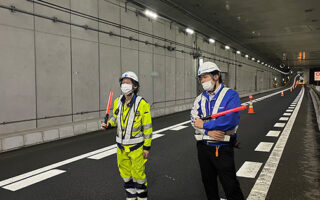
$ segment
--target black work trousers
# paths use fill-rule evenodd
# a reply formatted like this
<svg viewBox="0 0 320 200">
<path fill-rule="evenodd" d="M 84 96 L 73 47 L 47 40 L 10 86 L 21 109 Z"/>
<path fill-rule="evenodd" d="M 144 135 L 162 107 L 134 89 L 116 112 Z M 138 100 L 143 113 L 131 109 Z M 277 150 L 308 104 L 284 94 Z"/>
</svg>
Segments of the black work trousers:
<svg viewBox="0 0 320 200">
<path fill-rule="evenodd" d="M 197 142 L 198 156 L 201 171 L 202 179 L 205 189 L 208 200 L 220 200 L 218 188 L 217 176 L 221 183 L 227 199 L 230 200 L 245 200 L 240 187 L 239 181 L 237 180 L 234 161 L 234 151 L 232 146 L 220 146 L 218 150 L 218 158 L 216 155 L 216 146 L 209 146 L 200 141 L 201 142 Z"/>
</svg>

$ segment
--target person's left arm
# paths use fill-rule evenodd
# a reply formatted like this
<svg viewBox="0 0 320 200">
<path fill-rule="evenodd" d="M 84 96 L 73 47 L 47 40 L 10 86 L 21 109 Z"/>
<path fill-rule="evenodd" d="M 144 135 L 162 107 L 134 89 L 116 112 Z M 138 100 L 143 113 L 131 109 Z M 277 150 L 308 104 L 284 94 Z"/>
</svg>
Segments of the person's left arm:
<svg viewBox="0 0 320 200">
<path fill-rule="evenodd" d="M 144 157 L 146 158 L 149 156 L 147 155 L 150 150 L 151 146 L 152 136 L 153 129 L 152 128 L 152 122 L 150 109 L 150 105 L 147 103 L 145 103 L 143 107 L 142 113 L 142 126 L 144 138 L 144 143 L 143 147 L 144 153 Z"/>
</svg>

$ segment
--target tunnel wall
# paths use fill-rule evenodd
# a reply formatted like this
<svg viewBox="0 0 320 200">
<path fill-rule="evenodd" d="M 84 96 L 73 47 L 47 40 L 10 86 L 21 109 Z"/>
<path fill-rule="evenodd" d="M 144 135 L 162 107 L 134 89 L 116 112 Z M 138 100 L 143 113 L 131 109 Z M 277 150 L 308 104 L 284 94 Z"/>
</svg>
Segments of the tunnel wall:
<svg viewBox="0 0 320 200">
<path fill-rule="evenodd" d="M 115 91 L 115 97 L 120 95 L 118 78 L 124 71 L 132 70 L 138 74 L 141 86 L 140 94 L 150 103 L 153 117 L 184 110 L 190 109 L 192 103 L 197 94 L 197 81 L 196 77 L 197 61 L 190 54 L 193 46 L 201 49 L 205 59 L 214 61 L 228 76 L 227 86 L 237 90 L 241 94 L 270 89 L 273 77 L 278 76 L 259 64 L 221 48 L 221 44 L 208 44 L 200 34 L 189 35 L 185 34 L 178 25 L 163 19 L 154 21 L 136 13 L 136 9 L 129 4 L 113 0 L 48 0 L 48 2 L 117 24 L 121 25 L 153 35 L 154 37 L 132 31 L 47 7 L 33 2 L 17 0 L 0 0 L 0 6 L 11 6 L 29 13 L 13 12 L 4 8 L 0 8 L 0 58 L 1 62 L 0 79 L 0 136 L 19 135 L 19 131 L 43 129 L 52 126 L 58 126 L 58 132 L 64 124 L 84 121 L 85 125 L 72 126 L 62 130 L 64 137 L 73 135 L 76 129 L 84 132 L 97 129 L 98 125 L 88 125 L 88 121 L 104 117 L 107 96 L 111 89 Z M 35 134 L 29 137 L 44 140 L 57 132 L 51 131 L 44 135 Z M 162 47 L 168 45 L 175 47 L 177 51 L 170 51 Z M 53 17 L 76 25 L 55 22 Z M 156 46 L 134 40 L 135 39 L 156 43 Z M 108 33 L 110 31 L 121 36 L 132 37 L 131 39 L 116 36 Z M 158 38 L 174 41 L 180 44 L 172 44 Z M 49 19 L 31 15 L 30 13 L 50 17 Z M 28 138 L 19 139 L 18 143 L 25 143 Z M 101 31 L 88 30 L 84 25 Z"/>
</svg>

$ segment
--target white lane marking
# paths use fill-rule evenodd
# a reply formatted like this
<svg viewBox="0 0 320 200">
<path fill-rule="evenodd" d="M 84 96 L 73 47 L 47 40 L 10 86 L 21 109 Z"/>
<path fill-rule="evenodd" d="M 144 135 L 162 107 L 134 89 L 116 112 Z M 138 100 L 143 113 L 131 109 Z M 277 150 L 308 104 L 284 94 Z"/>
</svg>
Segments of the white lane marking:
<svg viewBox="0 0 320 200">
<path fill-rule="evenodd" d="M 284 113 L 283 116 L 291 116 L 291 113 Z"/>
<path fill-rule="evenodd" d="M 291 109 L 288 109 L 285 111 L 289 113 L 294 111 Z"/>
<path fill-rule="evenodd" d="M 116 153 L 117 152 L 117 148 L 115 148 L 110 150 L 94 155 L 87 158 L 92 159 L 98 160 L 106 157 Z"/>
<path fill-rule="evenodd" d="M 281 121 L 288 121 L 289 117 L 282 117 L 278 120 Z"/>
<path fill-rule="evenodd" d="M 296 108 L 291 106 L 289 107 L 287 108 L 293 110 L 294 108 Z"/>
<path fill-rule="evenodd" d="M 256 175 L 262 165 L 262 163 L 257 162 L 245 161 L 245 162 L 237 172 L 236 175 L 239 177 L 251 178 L 255 178 Z"/>
<path fill-rule="evenodd" d="M 178 126 L 176 127 L 169 130 L 171 130 L 178 131 L 188 127 L 189 126 Z"/>
<path fill-rule="evenodd" d="M 278 165 L 282 155 L 284 149 L 291 132 L 293 126 L 295 121 L 302 102 L 304 95 L 304 89 L 303 87 L 296 99 L 300 100 L 299 101 L 296 108 L 293 113 L 284 129 L 268 159 L 261 172 L 247 199 L 248 200 L 265 199 L 272 181 Z"/>
<path fill-rule="evenodd" d="M 256 147 L 255 151 L 267 152 L 271 152 L 270 151 L 274 143 L 270 142 L 260 142 L 258 146 Z"/>
<path fill-rule="evenodd" d="M 116 148 L 118 146 L 115 144 L 108 146 L 91 152 L 74 157 L 60 162 L 43 167 L 26 173 L 0 181 L 0 187 L 7 185 L 12 183 L 41 173 L 58 167 L 86 158 L 109 150 L 112 149 Z M 166 131 L 175 127 L 178 126 L 188 123 L 190 123 L 190 120 L 184 122 L 165 128 L 161 129 L 157 131 L 153 132 L 153 139 L 155 139 L 164 136 L 163 134 L 156 134 L 158 133 Z"/>
<path fill-rule="evenodd" d="M 280 127 L 281 128 L 285 126 L 285 123 L 277 123 L 273 126 L 276 127 Z"/>
<path fill-rule="evenodd" d="M 43 173 L 30 177 L 14 183 L 12 184 L 7 185 L 4 187 L 2 188 L 12 191 L 16 191 L 26 187 L 42 181 L 58 175 L 67 172 L 63 170 L 53 169 L 54 170 L 47 171 Z"/>
<path fill-rule="evenodd" d="M 276 131 L 272 130 L 271 131 L 270 130 L 266 136 L 271 137 L 278 137 L 280 133 L 280 131 Z"/>
<path fill-rule="evenodd" d="M 31 171 L 27 173 L 22 174 L 14 177 L 9 178 L 0 182 L 0 187 L 20 180 L 23 179 L 27 178 L 34 175 L 39 174 L 46 171 L 62 166 L 79 160 L 93 155 L 99 153 L 116 147 L 116 145 L 110 145 L 112 146 L 105 147 L 88 153 L 81 155 L 53 164 Z"/>
</svg>

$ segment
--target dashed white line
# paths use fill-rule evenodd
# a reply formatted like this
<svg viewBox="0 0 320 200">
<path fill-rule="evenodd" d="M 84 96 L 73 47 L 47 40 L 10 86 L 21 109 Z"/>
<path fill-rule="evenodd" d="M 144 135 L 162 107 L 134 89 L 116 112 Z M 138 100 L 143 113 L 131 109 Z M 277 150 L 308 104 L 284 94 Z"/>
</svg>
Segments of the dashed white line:
<svg viewBox="0 0 320 200">
<path fill-rule="evenodd" d="M 33 176 L 11 184 L 4 187 L 2 188 L 12 191 L 16 191 L 26 187 L 42 181 L 50 178 L 54 176 L 56 176 L 65 172 L 67 171 L 55 169 L 53 170 L 47 171 L 43 173 Z"/>
<path fill-rule="evenodd" d="M 288 121 L 289 117 L 282 117 L 278 120 L 281 121 Z"/>
<path fill-rule="evenodd" d="M 271 152 L 270 151 L 274 143 L 270 142 L 260 142 L 258 146 L 256 147 L 255 151 L 267 152 Z"/>
<path fill-rule="evenodd" d="M 171 130 L 178 131 L 188 127 L 189 126 L 178 126 L 176 127 L 169 130 Z"/>
<path fill-rule="evenodd" d="M 285 126 L 285 123 L 277 123 L 273 126 L 276 127 L 280 127 L 281 128 Z"/>
<path fill-rule="evenodd" d="M 280 133 L 280 131 L 276 131 L 272 130 L 271 131 L 270 130 L 266 136 L 271 137 L 278 137 Z"/>
<path fill-rule="evenodd" d="M 262 165 L 262 163 L 256 162 L 246 161 L 237 172 L 236 174 L 238 177 L 251 178 L 255 178 L 256 175 Z"/>
<path fill-rule="evenodd" d="M 294 111 L 292 109 L 289 109 L 285 111 L 289 113 L 292 112 Z"/>
<path fill-rule="evenodd" d="M 284 113 L 283 116 L 291 116 L 291 113 Z"/>
</svg>

